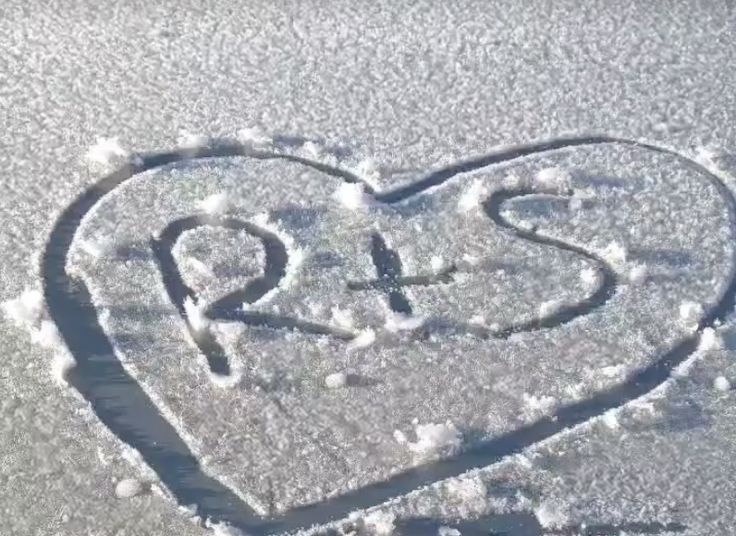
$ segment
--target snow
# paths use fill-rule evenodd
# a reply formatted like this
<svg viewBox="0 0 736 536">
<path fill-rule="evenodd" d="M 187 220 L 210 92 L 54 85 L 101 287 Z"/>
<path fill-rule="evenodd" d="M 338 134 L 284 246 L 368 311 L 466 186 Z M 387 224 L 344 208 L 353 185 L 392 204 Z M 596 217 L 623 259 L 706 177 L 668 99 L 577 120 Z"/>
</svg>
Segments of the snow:
<svg viewBox="0 0 736 536">
<path fill-rule="evenodd" d="M 269 149 L 273 143 L 273 137 L 268 134 L 263 128 L 257 125 L 246 127 L 238 130 L 237 137 L 240 142 L 249 147 L 256 150 L 260 150 Z"/>
<path fill-rule="evenodd" d="M 370 195 L 366 193 L 364 185 L 359 183 L 343 183 L 338 187 L 333 196 L 338 203 L 345 208 L 351 210 L 356 210 L 368 207 L 372 203 L 372 199 Z"/>
<path fill-rule="evenodd" d="M 460 213 L 470 213 L 470 212 L 478 209 L 489 193 L 486 184 L 481 180 L 474 180 L 465 190 L 460 197 L 457 204 L 457 208 Z"/>
<path fill-rule="evenodd" d="M 599 271 L 593 267 L 589 266 L 582 269 L 580 273 L 580 279 L 583 284 L 588 288 L 593 288 L 597 286 L 600 281 L 600 276 Z"/>
<path fill-rule="evenodd" d="M 542 527 L 546 529 L 560 529 L 566 526 L 569 522 L 569 518 L 563 506 L 555 501 L 545 501 L 535 508 L 534 513 Z"/>
<path fill-rule="evenodd" d="M 195 302 L 191 297 L 187 297 L 184 301 L 184 307 L 188 322 L 195 333 L 199 333 L 207 331 L 210 325 L 210 320 L 206 317 L 205 313 L 207 306 L 206 302 L 200 301 Z"/>
<path fill-rule="evenodd" d="M 615 241 L 611 241 L 600 253 L 603 258 L 614 266 L 621 266 L 625 264 L 627 260 L 627 251 L 624 245 Z"/>
<path fill-rule="evenodd" d="M 232 1 L 201 8 L 186 0 L 172 8 L 146 3 L 112 9 L 84 0 L 77 10 L 9 0 L 0 19 L 0 75 L 9 75 L 1 93 L 3 194 L 0 198 L 0 300 L 15 300 L 25 288 L 54 287 L 54 276 L 43 281 L 44 249 L 56 221 L 77 198 L 79 208 L 111 186 L 93 184 L 131 162 L 131 150 L 181 156 L 242 144 L 258 158 L 212 158 L 175 162 L 138 175 L 108 193 L 84 216 L 68 259 L 50 254 L 84 285 L 122 364 L 184 440 L 204 470 L 254 510 L 295 523 L 294 509 L 313 503 L 314 523 L 348 516 L 351 503 L 326 515 L 325 501 L 351 492 L 365 509 L 375 504 L 359 490 L 372 485 L 382 509 L 403 517 L 430 518 L 452 527 L 469 513 L 441 485 L 401 490 L 393 479 L 417 462 L 406 444 L 418 441 L 409 422 L 453 423 L 470 450 L 483 438 L 501 438 L 568 403 L 616 387 L 685 339 L 699 340 L 698 360 L 651 400 L 652 412 L 618 411 L 618 433 L 599 420 L 525 449 L 529 467 L 500 458 L 477 470 L 489 493 L 477 503 L 493 517 L 531 514 L 517 492 L 565 517 L 564 526 L 677 520 L 688 534 L 729 534 L 735 517 L 723 499 L 736 496 L 733 397 L 715 390 L 714 377 L 733 379 L 733 321 L 691 332 L 729 286 L 735 257 L 730 208 L 700 168 L 677 158 L 700 146 L 707 167 L 733 188 L 736 109 L 724 88 L 736 87 L 734 16 L 726 2 L 682 2 L 660 10 L 645 3 L 557 6 L 542 10 L 526 2 L 461 4 L 428 2 L 295 6 L 235 8 Z M 148 495 L 143 502 L 114 500 L 109 475 L 130 472 L 114 429 L 108 429 L 74 385 L 54 386 L 47 372 L 57 362 L 61 376 L 74 362 L 60 349 L 42 298 L 3 306 L 0 389 L 0 452 L 11 452 L 0 471 L 3 530 L 11 534 L 109 534 L 123 524 L 129 533 L 199 536 L 207 532 L 177 510 L 173 494 Z M 150 253 L 150 237 L 175 219 L 201 214 L 200 200 L 221 191 L 230 199 L 227 214 L 247 222 L 260 212 L 288 249 L 287 273 L 274 290 L 246 310 L 334 328 L 332 308 L 350 312 L 353 340 L 278 327 L 244 325 L 213 333 L 228 355 L 237 383 L 221 390 L 199 363 Z M 467 320 L 499 331 L 534 323 L 544 303 L 580 304 L 601 281 L 580 274 L 590 258 L 523 238 L 494 224 L 479 204 L 500 187 L 558 194 L 572 184 L 572 197 L 533 195 L 504 200 L 503 218 L 595 254 L 616 243 L 603 259 L 620 276 L 607 302 L 566 324 L 482 340 Z M 261 243 L 204 233 L 214 246 L 205 254 L 187 246 L 176 259 L 186 283 L 197 293 L 187 312 L 207 328 L 203 305 L 262 276 L 266 257 Z M 376 280 L 369 235 L 379 229 L 400 257 L 403 296 L 414 314 L 402 318 L 386 315 L 390 297 L 383 287 L 350 292 L 347 282 Z M 369 203 L 353 190 L 350 210 L 332 197 L 347 175 L 367 182 L 378 198 L 424 177 L 436 178 L 452 168 L 468 171 L 401 203 Z M 640 145 L 607 143 L 528 154 L 532 145 L 591 135 L 624 136 Z M 328 390 L 324 378 L 340 370 L 362 379 L 354 388 Z M 452 264 L 459 268 L 449 284 L 414 284 Z M 527 155 L 477 170 L 474 163 L 497 159 L 505 150 Z M 682 302 L 701 304 L 703 315 L 680 320 Z M 339 168 L 329 175 L 297 161 L 317 161 Z M 106 236 L 127 250 L 112 255 Z M 402 447 L 391 435 L 398 427 L 407 437 Z M 87 163 L 78 160 L 101 135 Z"/>
<path fill-rule="evenodd" d="M 437 536 L 462 536 L 462 533 L 458 530 L 457 529 L 446 526 L 442 526 L 438 529 Z"/>
<path fill-rule="evenodd" d="M 385 325 L 387 330 L 391 332 L 406 331 L 414 330 L 420 328 L 424 323 L 426 319 L 421 316 L 411 315 L 407 315 L 403 313 L 398 313 L 391 311 L 386 316 Z"/>
<path fill-rule="evenodd" d="M 390 536 L 394 533 L 396 517 L 394 513 L 382 511 L 376 511 L 370 513 L 363 517 L 363 524 L 368 536 Z"/>
<path fill-rule="evenodd" d="M 679 318 L 685 326 L 692 326 L 697 324 L 703 314 L 703 306 L 700 304 L 689 300 L 687 301 L 683 301 L 679 306 Z"/>
<path fill-rule="evenodd" d="M 731 390 L 731 384 L 729 380 L 723 376 L 718 376 L 714 381 L 714 388 L 720 391 L 725 392 Z"/>
<path fill-rule="evenodd" d="M 117 137 L 111 137 L 107 138 L 103 137 L 97 139 L 96 143 L 89 148 L 86 154 L 87 161 L 98 167 L 104 169 L 109 169 L 113 166 L 118 164 L 130 158 L 130 152 L 122 146 Z"/>
<path fill-rule="evenodd" d="M 230 207 L 230 200 L 228 194 L 224 192 L 218 192 L 207 197 L 200 202 L 199 205 L 202 210 L 208 214 L 219 215 L 226 213 Z"/>
<path fill-rule="evenodd" d="M 463 435 L 450 420 L 444 423 L 415 424 L 416 441 L 406 443 L 407 448 L 416 456 L 421 459 L 425 459 L 450 455 L 456 453 L 461 449 L 463 442 Z"/>
<path fill-rule="evenodd" d="M 65 384 L 68 373 L 76 367 L 76 361 L 72 355 L 64 349 L 54 353 L 51 362 L 50 372 L 56 383 Z"/>
<path fill-rule="evenodd" d="M 46 320 L 42 320 L 37 330 L 31 331 L 31 338 L 33 342 L 45 348 L 55 350 L 64 348 L 64 344 L 56 326 L 52 321 Z"/>
<path fill-rule="evenodd" d="M 0 307 L 7 317 L 20 326 L 31 326 L 35 324 L 40 320 L 44 307 L 44 298 L 41 291 L 34 289 L 27 289 L 16 298 L 3 302 Z"/>
<path fill-rule="evenodd" d="M 135 478 L 125 478 L 118 481 L 115 487 L 115 496 L 121 499 L 128 499 L 145 493 L 146 488 L 143 482 Z"/>
<path fill-rule="evenodd" d="M 325 386 L 329 389 L 338 389 L 342 388 L 346 386 L 348 381 L 348 375 L 344 372 L 336 372 L 326 376 L 324 382 Z"/>
</svg>

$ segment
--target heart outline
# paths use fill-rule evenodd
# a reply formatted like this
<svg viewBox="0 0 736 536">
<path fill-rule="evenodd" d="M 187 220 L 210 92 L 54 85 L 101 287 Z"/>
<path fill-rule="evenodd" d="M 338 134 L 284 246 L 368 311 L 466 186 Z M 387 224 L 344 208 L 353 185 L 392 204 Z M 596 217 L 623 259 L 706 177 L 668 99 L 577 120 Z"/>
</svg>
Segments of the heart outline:
<svg viewBox="0 0 736 536">
<path fill-rule="evenodd" d="M 409 469 L 390 478 L 321 502 L 299 507 L 272 518 L 261 517 L 224 484 L 206 474 L 184 441 L 115 356 L 112 344 L 102 328 L 85 283 L 67 273 L 66 263 L 74 237 L 84 216 L 107 194 L 139 173 L 179 161 L 224 157 L 238 157 L 295 161 L 351 183 L 362 182 L 358 177 L 346 171 L 287 154 L 254 151 L 239 142 L 225 141 L 206 148 L 145 154 L 95 183 L 68 205 L 54 224 L 41 260 L 44 294 L 50 315 L 78 364 L 68 377 L 69 383 L 89 402 L 99 419 L 120 439 L 138 451 L 181 505 L 196 505 L 196 513 L 202 517 L 260 534 L 291 531 L 340 519 L 353 511 L 374 506 L 432 483 L 489 465 L 628 403 L 654 390 L 669 378 L 673 370 L 697 349 L 703 330 L 726 316 L 736 306 L 736 276 L 729 273 L 729 283 L 715 305 L 705 312 L 691 336 L 681 340 L 657 359 L 622 382 L 585 400 L 561 407 L 554 414 L 479 444 L 455 456 Z M 408 185 L 382 192 L 366 188 L 379 201 L 389 204 L 397 203 L 426 191 L 463 173 L 523 158 L 576 147 L 610 144 L 644 149 L 669 156 L 702 175 L 715 186 L 728 207 L 731 233 L 736 236 L 736 199 L 720 177 L 693 159 L 674 150 L 644 142 L 602 135 L 579 137 L 565 137 L 517 146 L 441 168 Z M 139 411 L 156 422 L 156 437 L 150 438 L 135 420 L 126 421 L 126 416 Z M 103 396 L 98 380 L 103 378 L 125 387 L 126 399 Z M 176 469 L 163 471 L 163 467 L 172 465 Z"/>
</svg>

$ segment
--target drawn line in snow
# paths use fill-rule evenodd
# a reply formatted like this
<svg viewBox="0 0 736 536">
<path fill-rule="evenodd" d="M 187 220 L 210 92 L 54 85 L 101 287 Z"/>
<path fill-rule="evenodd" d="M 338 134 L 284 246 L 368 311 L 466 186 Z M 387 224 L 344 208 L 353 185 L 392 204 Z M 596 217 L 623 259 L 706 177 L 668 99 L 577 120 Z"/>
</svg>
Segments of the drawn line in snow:
<svg viewBox="0 0 736 536">
<path fill-rule="evenodd" d="M 640 397 L 656 388 L 669 378 L 674 368 L 688 358 L 697 348 L 703 329 L 722 319 L 733 309 L 736 298 L 736 277 L 729 273 L 729 284 L 717 303 L 699 320 L 696 331 L 620 384 L 582 401 L 560 408 L 555 414 L 477 445 L 455 456 L 410 469 L 387 480 L 317 503 L 297 508 L 273 518 L 263 518 L 229 488 L 206 473 L 181 437 L 116 357 L 111 342 L 104 333 L 84 282 L 73 278 L 66 270 L 66 264 L 74 237 L 84 216 L 108 193 L 132 177 L 146 170 L 189 159 L 239 156 L 260 159 L 280 158 L 301 163 L 351 183 L 362 181 L 349 172 L 289 155 L 254 152 L 241 144 L 229 142 L 196 151 L 179 151 L 149 154 L 107 176 L 85 191 L 64 210 L 52 229 L 41 261 L 44 292 L 50 315 L 78 364 L 68 375 L 68 382 L 88 401 L 100 420 L 124 442 L 137 450 L 181 505 L 195 505 L 197 514 L 216 522 L 225 522 L 252 533 L 267 534 L 294 530 L 342 518 L 354 510 L 368 508 L 427 485 L 493 463 Z M 374 192 L 366 185 L 377 200 L 386 203 L 397 203 L 443 183 L 461 173 L 552 151 L 608 144 L 648 150 L 671 157 L 703 176 L 717 188 L 728 208 L 731 234 L 736 235 L 736 201 L 720 178 L 692 159 L 675 151 L 647 143 L 607 136 L 590 136 L 577 138 L 560 138 L 499 151 L 431 172 L 418 182 L 387 192 Z M 605 298 L 611 287 L 604 283 L 588 302 Z M 499 218 L 497 222 L 517 233 L 526 233 Z M 575 252 L 590 258 L 590 254 L 581 250 Z M 494 206 L 485 206 L 494 215 Z"/>
</svg>

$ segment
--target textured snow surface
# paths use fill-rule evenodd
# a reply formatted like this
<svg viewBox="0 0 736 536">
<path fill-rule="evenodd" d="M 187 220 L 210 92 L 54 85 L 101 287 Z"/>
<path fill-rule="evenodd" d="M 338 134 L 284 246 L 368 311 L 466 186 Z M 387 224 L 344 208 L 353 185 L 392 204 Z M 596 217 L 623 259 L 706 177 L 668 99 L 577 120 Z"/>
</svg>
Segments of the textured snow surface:
<svg viewBox="0 0 736 536">
<path fill-rule="evenodd" d="M 414 182 L 433 170 L 519 144 L 596 133 L 649 142 L 691 156 L 726 179 L 736 175 L 736 17 L 729 2 L 629 3 L 413 2 L 210 5 L 124 1 L 112 9 L 86 0 L 73 5 L 12 1 L 3 3 L 0 19 L 0 186 L 0 341 L 0 510 L 3 534 L 239 534 L 237 526 L 198 518 L 194 501 L 178 502 L 140 455 L 106 428 L 73 385 L 78 365 L 45 307 L 39 263 L 54 221 L 84 190 L 121 166 L 139 166 L 142 154 L 179 148 L 192 157 L 229 136 L 251 151 L 295 156 L 293 160 L 222 157 L 176 162 L 139 174 L 101 199 L 84 218 L 69 254 L 67 270 L 86 284 L 99 321 L 126 370 L 143 388 L 204 468 L 260 515 L 287 516 L 298 507 L 330 500 L 464 452 L 554 414 L 562 407 L 614 387 L 690 336 L 698 350 L 663 388 L 576 428 L 455 479 L 420 478 L 391 503 L 363 502 L 330 514 L 336 534 L 473 534 L 472 530 L 542 535 L 545 529 L 610 534 L 728 534 L 736 532 L 735 321 L 730 318 L 699 333 L 698 323 L 726 290 L 733 270 L 734 242 L 724 196 L 699 170 L 670 154 L 615 144 L 573 147 L 457 174 L 449 182 L 398 203 L 382 202 L 380 193 Z M 301 322 L 296 330 L 209 318 L 209 308 L 268 274 L 275 253 L 247 229 L 266 233 L 283 246 L 287 260 L 276 286 L 258 299 L 243 297 L 229 309 L 241 315 Z M 151 245 L 172 221 L 193 216 L 211 222 L 179 234 L 171 253 L 183 282 L 193 293 L 180 312 L 167 294 Z M 507 335 L 506 329 L 554 316 L 594 294 L 610 274 L 617 283 L 606 303 L 564 325 Z M 212 339 L 225 351 L 231 375 L 212 372 L 200 348 Z M 486 201 L 501 190 L 529 193 L 503 201 L 493 222 Z M 246 230 L 217 225 L 228 217 L 249 224 Z M 340 169 L 349 181 L 308 162 Z M 555 248 L 549 239 L 580 249 Z"/>
</svg>

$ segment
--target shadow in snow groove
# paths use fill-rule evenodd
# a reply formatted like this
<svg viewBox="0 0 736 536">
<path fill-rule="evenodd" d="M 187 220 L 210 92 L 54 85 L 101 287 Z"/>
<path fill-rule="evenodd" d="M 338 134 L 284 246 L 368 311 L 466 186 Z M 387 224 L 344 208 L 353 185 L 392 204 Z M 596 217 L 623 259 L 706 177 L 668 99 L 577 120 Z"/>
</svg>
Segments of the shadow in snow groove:
<svg viewBox="0 0 736 536">
<path fill-rule="evenodd" d="M 138 163 L 127 165 L 86 190 L 62 212 L 51 231 L 42 260 L 42 272 L 44 291 L 50 314 L 78 365 L 69 375 L 67 380 L 90 404 L 101 421 L 123 441 L 138 451 L 181 505 L 196 505 L 197 514 L 217 522 L 226 522 L 254 534 L 267 534 L 293 530 L 338 519 L 357 509 L 373 506 L 436 481 L 461 474 L 471 469 L 488 465 L 650 392 L 669 378 L 673 369 L 695 351 L 704 328 L 725 317 L 734 307 L 736 284 L 733 273 L 729 275 L 729 284 L 716 304 L 705 312 L 692 336 L 681 341 L 619 385 L 594 395 L 589 399 L 560 408 L 555 414 L 472 447 L 456 456 L 410 469 L 381 482 L 269 518 L 262 517 L 229 488 L 205 472 L 180 436 L 115 356 L 111 342 L 102 329 L 84 282 L 73 278 L 66 270 L 66 263 L 73 240 L 83 218 L 103 196 L 135 175 L 146 170 L 189 159 L 240 156 L 261 159 L 280 158 L 298 162 L 349 182 L 361 182 L 355 175 L 326 165 L 287 155 L 253 152 L 238 143 L 226 143 L 197 151 L 168 152 L 143 155 Z M 461 173 L 552 151 L 607 144 L 648 150 L 669 156 L 700 174 L 717 188 L 728 208 L 731 234 L 736 234 L 734 197 L 718 177 L 693 160 L 672 150 L 645 143 L 607 136 L 588 136 L 533 143 L 495 152 L 432 172 L 416 183 L 387 192 L 373 192 L 377 200 L 386 203 L 397 203 L 442 183 Z M 616 285 L 610 278 L 581 307 L 588 307 L 605 300 Z M 503 195 L 488 201 L 485 207 L 497 225 L 513 227 L 498 216 Z M 585 251 L 572 249 L 567 243 L 565 248 L 592 259 L 605 272 L 605 265 Z M 553 239 L 520 235 L 526 239 L 558 247 Z M 561 312 L 573 317 L 581 312 L 573 309 Z M 527 232 L 511 227 L 511 233 Z"/>
</svg>

